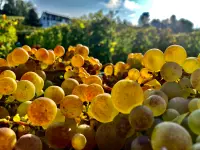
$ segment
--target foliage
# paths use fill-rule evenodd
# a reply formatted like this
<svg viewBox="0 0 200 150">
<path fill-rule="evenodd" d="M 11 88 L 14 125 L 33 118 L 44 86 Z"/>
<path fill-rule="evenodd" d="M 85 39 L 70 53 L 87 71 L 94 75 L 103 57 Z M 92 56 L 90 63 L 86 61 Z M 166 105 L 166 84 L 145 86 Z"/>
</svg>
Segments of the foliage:
<svg viewBox="0 0 200 150">
<path fill-rule="evenodd" d="M 36 27 L 41 26 L 40 23 L 38 16 L 38 15 L 35 10 L 36 9 L 32 8 L 28 11 L 28 13 L 25 17 L 24 23 L 27 25 L 36 26 Z"/>
</svg>

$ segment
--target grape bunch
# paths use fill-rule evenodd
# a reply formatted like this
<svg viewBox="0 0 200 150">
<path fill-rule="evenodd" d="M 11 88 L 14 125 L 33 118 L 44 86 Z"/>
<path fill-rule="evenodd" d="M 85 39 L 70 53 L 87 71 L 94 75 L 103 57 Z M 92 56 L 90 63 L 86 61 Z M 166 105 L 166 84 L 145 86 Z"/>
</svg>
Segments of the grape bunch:
<svg viewBox="0 0 200 150">
<path fill-rule="evenodd" d="M 99 60 L 89 55 L 89 47 L 80 44 L 75 46 L 71 46 L 67 49 L 59 45 L 52 50 L 48 50 L 44 48 L 32 48 L 27 45 L 17 48 L 7 55 L 6 59 L 0 57 L 0 150 L 64 150 L 68 149 L 72 150 L 199 150 L 200 144 L 200 62 L 198 57 L 188 57 L 185 49 L 179 45 L 172 45 L 166 48 L 164 52 L 156 48 L 148 50 L 145 54 L 139 53 L 132 53 L 128 54 L 126 62 L 120 61 L 115 64 L 110 63 L 102 65 Z"/>
</svg>

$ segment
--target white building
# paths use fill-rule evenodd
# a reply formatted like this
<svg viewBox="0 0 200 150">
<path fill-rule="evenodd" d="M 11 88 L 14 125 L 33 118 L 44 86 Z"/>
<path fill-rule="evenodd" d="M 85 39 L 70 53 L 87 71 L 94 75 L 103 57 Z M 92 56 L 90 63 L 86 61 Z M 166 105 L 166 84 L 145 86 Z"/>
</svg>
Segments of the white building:
<svg viewBox="0 0 200 150">
<path fill-rule="evenodd" d="M 69 17 L 57 14 L 48 12 L 43 12 L 40 19 L 40 24 L 41 22 L 42 27 L 46 28 L 52 26 L 63 23 L 70 23 L 70 19 Z"/>
</svg>

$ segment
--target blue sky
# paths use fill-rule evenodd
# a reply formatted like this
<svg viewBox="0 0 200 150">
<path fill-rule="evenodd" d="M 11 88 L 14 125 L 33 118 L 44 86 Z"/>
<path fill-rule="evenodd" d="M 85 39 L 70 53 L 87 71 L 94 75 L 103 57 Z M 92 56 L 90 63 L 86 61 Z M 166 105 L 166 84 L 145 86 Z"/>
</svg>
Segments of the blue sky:
<svg viewBox="0 0 200 150">
<path fill-rule="evenodd" d="M 139 16 L 144 12 L 149 12 L 150 14 L 150 18 L 152 19 L 156 18 L 157 19 L 164 19 L 169 18 L 172 14 L 176 15 L 178 19 L 181 18 L 185 18 L 190 20 L 194 23 L 195 27 L 200 27 L 200 21 L 199 17 L 200 11 L 199 7 L 200 5 L 200 0 L 30 0 L 33 1 L 36 5 L 39 13 L 40 15 L 42 11 L 48 11 L 56 13 L 58 13 L 72 17 L 78 17 L 91 12 L 95 12 L 101 9 L 105 11 L 119 9 L 120 7 L 120 17 L 124 19 L 130 20 L 133 24 L 137 24 Z"/>
</svg>

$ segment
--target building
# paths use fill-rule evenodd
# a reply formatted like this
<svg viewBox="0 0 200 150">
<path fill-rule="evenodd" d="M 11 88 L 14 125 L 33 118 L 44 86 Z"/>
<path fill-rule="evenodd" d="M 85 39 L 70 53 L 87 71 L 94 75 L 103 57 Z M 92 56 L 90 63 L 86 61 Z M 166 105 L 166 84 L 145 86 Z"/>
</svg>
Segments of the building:
<svg viewBox="0 0 200 150">
<path fill-rule="evenodd" d="M 40 19 L 40 24 L 41 22 L 42 27 L 46 28 L 52 26 L 59 24 L 65 23 L 64 24 L 70 23 L 70 19 L 69 17 L 57 14 L 48 12 L 43 12 Z"/>
</svg>

